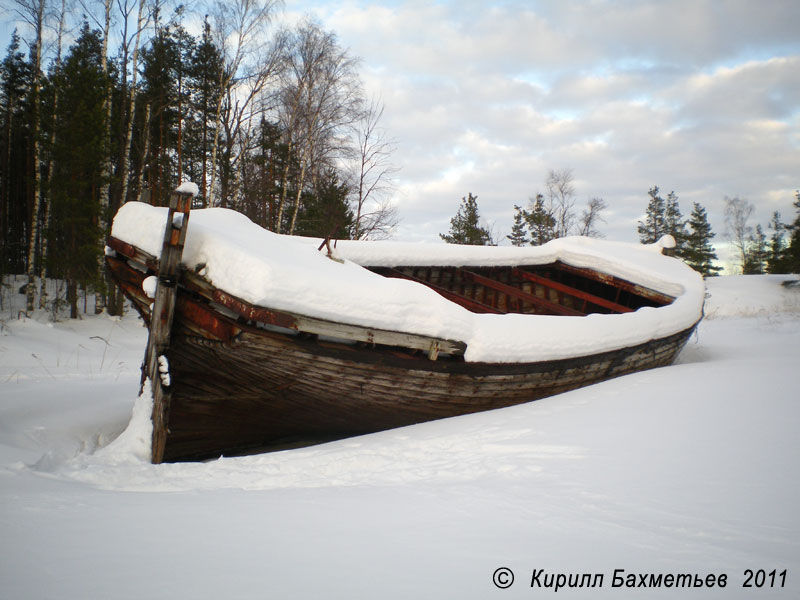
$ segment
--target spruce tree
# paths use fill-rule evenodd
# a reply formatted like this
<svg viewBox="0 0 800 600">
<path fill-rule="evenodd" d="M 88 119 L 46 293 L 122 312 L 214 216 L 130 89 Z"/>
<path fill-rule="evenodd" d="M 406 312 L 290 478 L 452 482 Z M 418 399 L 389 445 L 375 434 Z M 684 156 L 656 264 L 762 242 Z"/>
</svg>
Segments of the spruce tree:
<svg viewBox="0 0 800 600">
<path fill-rule="evenodd" d="M 190 76 L 193 125 L 186 139 L 192 143 L 185 146 L 193 166 L 199 165 L 199 173 L 191 175 L 200 185 L 200 202 L 206 207 L 206 192 L 210 177 L 210 170 L 215 167 L 211 163 L 212 145 L 215 135 L 216 109 L 221 93 L 219 82 L 220 74 L 223 70 L 223 57 L 213 40 L 210 24 L 206 15 L 202 37 L 191 56 Z"/>
<path fill-rule="evenodd" d="M 552 211 L 545 206 L 544 196 L 538 193 L 536 197 L 532 202 L 531 209 L 525 213 L 525 217 L 531 237 L 531 245 L 540 246 L 557 237 L 556 232 L 556 219 Z"/>
<path fill-rule="evenodd" d="M 768 256 L 768 249 L 766 235 L 764 234 L 762 226 L 758 224 L 755 229 L 755 233 L 749 237 L 747 246 L 746 259 L 743 268 L 743 274 L 761 274 L 765 273 L 765 266 Z"/>
<path fill-rule="evenodd" d="M 192 112 L 189 97 L 194 39 L 181 27 L 176 25 L 158 26 L 150 45 L 142 51 L 142 73 L 143 99 L 151 108 L 149 139 L 149 154 L 145 161 L 147 169 L 144 179 L 148 182 L 151 194 L 151 203 L 167 205 L 169 193 L 177 184 L 181 175 L 182 159 L 182 117 Z"/>
<path fill-rule="evenodd" d="M 779 212 L 775 211 L 768 226 L 773 231 L 769 241 L 766 268 L 766 273 L 780 273 L 783 269 L 783 254 L 785 246 L 784 233 L 785 226 L 781 221 L 781 216 Z"/>
<path fill-rule="evenodd" d="M 303 197 L 303 203 L 298 215 L 295 231 L 296 235 L 325 238 L 342 239 L 349 239 L 351 230 L 354 224 L 354 216 L 348 202 L 349 189 L 346 184 L 340 182 L 337 174 L 334 169 L 329 169 L 321 176 L 313 193 L 306 192 Z"/>
<path fill-rule="evenodd" d="M 55 120 L 56 142 L 52 149 L 54 171 L 50 180 L 51 184 L 52 220 L 48 233 L 51 250 L 50 273 L 67 281 L 67 297 L 73 318 L 78 317 L 77 302 L 78 288 L 92 288 L 101 285 L 97 268 L 102 246 L 99 226 L 100 206 L 99 192 L 103 180 L 106 86 L 107 82 L 102 67 L 102 43 L 99 31 L 92 31 L 85 22 L 81 32 L 66 58 L 54 73 L 53 84 L 58 88 L 59 110 Z"/>
<path fill-rule="evenodd" d="M 690 231 L 687 235 L 683 258 L 688 265 L 705 276 L 716 276 L 722 268 L 714 265 L 713 261 L 718 260 L 711 241 L 715 236 L 707 219 L 706 209 L 695 201 L 688 223 Z"/>
<path fill-rule="evenodd" d="M 288 229 L 288 213 L 284 212 L 284 223 L 279 227 L 277 223 L 278 204 L 282 195 L 284 184 L 288 185 L 287 196 L 296 193 L 298 165 L 294 157 L 289 156 L 288 148 L 282 137 L 282 133 L 278 124 L 263 117 L 256 130 L 256 142 L 246 155 L 247 159 L 240 168 L 241 181 L 242 185 L 238 203 L 235 207 L 261 226 L 272 231 L 284 231 Z M 286 180 L 282 175 L 289 160 Z"/>
<path fill-rule="evenodd" d="M 782 254 L 782 259 L 781 263 L 783 272 L 790 273 L 800 273 L 800 191 L 796 191 L 796 200 L 793 204 L 796 210 L 795 220 L 790 224 L 784 225 L 790 233 L 788 245 Z"/>
<path fill-rule="evenodd" d="M 31 82 L 30 66 L 20 50 L 20 39 L 15 29 L 6 56 L 0 65 L 0 96 L 2 136 L 0 140 L 0 225 L 2 229 L 0 247 L 0 273 L 22 273 L 25 269 L 25 258 L 28 241 L 28 214 L 29 180 L 26 173 L 31 145 L 30 130 L 27 124 L 28 106 L 27 98 Z"/>
<path fill-rule="evenodd" d="M 448 234 L 439 234 L 441 238 L 448 243 L 466 245 L 493 245 L 491 235 L 488 229 L 480 225 L 480 217 L 477 202 L 477 197 L 469 193 L 468 197 L 462 198 L 462 202 L 456 214 L 450 221 L 450 229 Z"/>
<path fill-rule="evenodd" d="M 667 232 L 665 218 L 666 205 L 664 200 L 659 194 L 659 186 L 655 186 L 648 191 L 650 198 L 647 209 L 644 222 L 639 221 L 637 228 L 639 234 L 640 242 L 644 244 L 651 244 L 656 242 Z"/>
<path fill-rule="evenodd" d="M 672 235 L 676 243 L 675 247 L 671 250 L 670 254 L 680 258 L 684 258 L 686 250 L 686 237 L 687 239 L 686 225 L 679 207 L 677 196 L 672 190 L 668 195 L 664 203 L 664 233 Z"/>
<path fill-rule="evenodd" d="M 519 206 L 515 205 L 514 223 L 512 226 L 511 234 L 506 237 L 508 238 L 514 246 L 523 246 L 529 242 L 527 235 L 525 219 L 526 211 Z"/>
</svg>

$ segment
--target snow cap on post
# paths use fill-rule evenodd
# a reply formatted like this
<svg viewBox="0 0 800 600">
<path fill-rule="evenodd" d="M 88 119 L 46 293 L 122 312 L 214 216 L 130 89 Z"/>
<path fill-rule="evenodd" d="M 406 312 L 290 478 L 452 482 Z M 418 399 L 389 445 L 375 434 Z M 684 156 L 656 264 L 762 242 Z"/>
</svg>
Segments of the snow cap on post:
<svg viewBox="0 0 800 600">
<path fill-rule="evenodd" d="M 676 247 L 676 241 L 674 237 L 669 234 L 665 234 L 654 244 L 655 248 L 659 253 L 663 253 L 663 249 L 670 249 Z"/>
<path fill-rule="evenodd" d="M 190 194 L 195 198 L 199 193 L 199 189 L 198 185 L 194 183 L 189 181 L 184 181 L 179 187 L 175 189 L 175 192 L 181 194 Z"/>
</svg>

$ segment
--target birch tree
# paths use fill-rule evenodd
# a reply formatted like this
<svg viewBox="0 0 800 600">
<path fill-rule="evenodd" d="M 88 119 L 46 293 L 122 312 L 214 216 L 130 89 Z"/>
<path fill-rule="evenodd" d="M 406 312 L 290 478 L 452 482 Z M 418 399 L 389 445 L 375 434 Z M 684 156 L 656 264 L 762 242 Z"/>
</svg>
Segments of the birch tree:
<svg viewBox="0 0 800 600">
<path fill-rule="evenodd" d="M 746 200 L 738 197 L 732 198 L 725 196 L 725 210 L 726 236 L 733 246 L 738 256 L 741 268 L 744 271 L 748 263 L 748 254 L 749 238 L 753 231 L 748 222 L 754 210 L 753 204 Z"/>
<path fill-rule="evenodd" d="M 15 10 L 18 16 L 30 26 L 33 32 L 33 40 L 30 44 L 31 48 L 31 131 L 33 163 L 33 195 L 26 270 L 27 279 L 26 294 L 26 314 L 30 317 L 35 307 L 36 251 L 40 232 L 40 216 L 42 184 L 41 163 L 41 146 L 39 142 L 40 112 L 41 70 L 46 9 L 46 0 L 15 0 Z"/>
<path fill-rule="evenodd" d="M 218 80 L 220 93 L 216 106 L 214 138 L 212 146 L 212 169 L 210 187 L 206 194 L 210 205 L 219 205 L 219 200 L 215 195 L 217 157 L 222 116 L 223 103 L 226 98 L 231 99 L 232 91 L 240 81 L 250 79 L 254 74 L 247 69 L 254 63 L 245 64 L 247 58 L 261 55 L 259 48 L 267 41 L 266 29 L 272 19 L 273 14 L 279 4 L 279 0 L 217 0 L 213 6 L 214 24 L 214 33 L 218 47 L 224 59 Z"/>
<path fill-rule="evenodd" d="M 269 84 L 278 76 L 283 60 L 285 36 L 279 32 L 268 44 L 262 45 L 259 49 L 260 58 L 252 69 L 246 75 L 224 90 L 224 95 L 220 98 L 222 109 L 220 118 L 217 123 L 225 133 L 224 137 L 219 137 L 219 131 L 215 131 L 214 155 L 212 151 L 212 166 L 219 168 L 219 185 L 215 187 L 213 182 L 216 170 L 212 170 L 212 188 L 216 190 L 215 205 L 224 206 L 238 197 L 238 181 L 243 162 L 261 118 L 270 107 L 271 98 L 268 92 Z"/>
<path fill-rule="evenodd" d="M 139 0 L 131 5 L 128 0 L 120 0 L 118 6 L 122 16 L 123 26 L 122 36 L 123 50 L 122 81 L 123 85 L 123 97 L 125 102 L 123 119 L 124 129 L 121 151 L 119 171 L 119 176 L 121 188 L 120 195 L 120 204 L 126 203 L 127 199 L 129 180 L 129 169 L 130 153 L 133 134 L 134 116 L 136 112 L 137 88 L 139 61 L 139 54 L 141 35 L 145 28 L 149 19 L 147 11 L 148 0 Z M 137 5 L 136 27 L 131 40 L 128 36 L 128 18 L 132 11 L 132 5 Z M 133 46 L 130 62 L 128 60 L 128 49 L 132 40 Z M 128 69 L 130 69 L 130 83 L 128 79 Z"/>
<path fill-rule="evenodd" d="M 599 221 L 606 222 L 602 216 L 601 212 L 607 208 L 607 204 L 604 199 L 597 197 L 593 197 L 587 203 L 586 207 L 581 214 L 579 221 L 578 233 L 582 236 L 593 237 L 603 237 L 597 228 Z"/>
<path fill-rule="evenodd" d="M 40 268 L 40 284 L 39 309 L 45 309 L 47 301 L 47 287 L 46 283 L 48 254 L 48 237 L 47 233 L 50 228 L 52 212 L 52 199 L 45 203 L 44 233 L 42 237 Z M 58 14 L 58 22 L 56 34 L 56 55 L 54 61 L 54 70 L 58 71 L 61 65 L 63 36 L 65 31 L 67 7 L 66 0 L 61 0 L 60 10 Z M 58 116 L 58 104 L 59 100 L 58 87 L 54 85 L 53 90 L 52 105 L 53 121 Z M 57 128 L 52 126 L 49 147 L 54 148 L 57 142 Z M 49 159 L 47 171 L 52 179 L 53 168 L 52 161 Z"/>
<path fill-rule="evenodd" d="M 362 109 L 361 87 L 356 72 L 357 61 L 339 46 L 334 34 L 322 30 L 319 25 L 311 21 L 305 21 L 299 25 L 294 33 L 287 57 L 284 81 L 282 88 L 282 122 L 287 140 L 289 155 L 297 157 L 300 169 L 292 211 L 286 232 L 293 233 L 301 203 L 303 189 L 309 177 L 313 180 L 327 168 L 333 166 L 336 159 L 345 155 L 347 143 L 347 129 L 358 119 Z M 278 208 L 277 226 L 282 228 L 288 185 L 283 185 L 284 194 Z M 284 180 L 288 175 L 288 168 Z"/>
<path fill-rule="evenodd" d="M 391 177 L 399 170 L 391 164 L 390 159 L 395 146 L 394 140 L 388 138 L 385 131 L 379 125 L 385 107 L 373 98 L 357 123 L 355 134 L 358 144 L 354 177 L 355 181 L 353 202 L 355 209 L 353 239 L 387 238 L 397 223 L 396 213 L 387 196 L 395 190 Z"/>
<path fill-rule="evenodd" d="M 576 220 L 573 210 L 575 202 L 574 176 L 571 168 L 565 168 L 560 170 L 549 169 L 546 181 L 546 187 L 549 205 L 548 209 L 555 219 L 555 237 L 559 238 L 568 236 Z"/>
</svg>

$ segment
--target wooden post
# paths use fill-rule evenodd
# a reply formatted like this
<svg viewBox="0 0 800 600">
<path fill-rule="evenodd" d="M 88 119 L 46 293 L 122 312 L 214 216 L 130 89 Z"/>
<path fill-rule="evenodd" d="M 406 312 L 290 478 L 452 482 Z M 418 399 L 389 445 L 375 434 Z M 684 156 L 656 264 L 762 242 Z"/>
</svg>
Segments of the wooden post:
<svg viewBox="0 0 800 600">
<path fill-rule="evenodd" d="M 152 415 L 153 430 L 151 456 L 152 463 L 157 464 L 162 462 L 169 422 L 169 413 L 171 396 L 167 378 L 162 378 L 159 368 L 159 359 L 166 354 L 169 347 L 171 330 L 175 306 L 180 263 L 182 255 L 193 194 L 189 192 L 176 192 L 171 195 L 158 273 L 158 280 L 155 297 L 151 312 L 151 321 L 143 368 L 143 376 L 150 380 L 154 403 Z"/>
</svg>

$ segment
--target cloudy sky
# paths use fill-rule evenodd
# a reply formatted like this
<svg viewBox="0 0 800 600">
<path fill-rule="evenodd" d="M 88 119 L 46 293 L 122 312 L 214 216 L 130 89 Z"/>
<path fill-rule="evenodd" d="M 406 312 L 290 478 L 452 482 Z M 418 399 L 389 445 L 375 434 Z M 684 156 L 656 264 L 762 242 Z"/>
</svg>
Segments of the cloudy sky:
<svg viewBox="0 0 800 600">
<path fill-rule="evenodd" d="M 311 14 L 338 36 L 341 44 L 363 60 L 361 71 L 367 91 L 380 96 L 385 104 L 383 124 L 398 142 L 393 161 L 400 167 L 396 202 L 402 221 L 395 238 L 436 241 L 468 192 L 477 195 L 481 213 L 502 236 L 510 232 L 514 204 L 523 204 L 543 188 L 548 169 L 573 169 L 578 204 L 598 195 L 609 204 L 601 230 L 610 239 L 637 241 L 636 225 L 647 205 L 647 191 L 656 184 L 665 193 L 674 190 L 687 217 L 695 200 L 706 207 L 719 240 L 724 232 L 724 196 L 742 196 L 757 206 L 753 220 L 766 226 L 773 210 L 780 210 L 786 220 L 793 214 L 794 191 L 800 184 L 800 4 L 797 0 L 533 1 L 444 1 L 320 2 L 285 0 L 285 20 Z"/>
<path fill-rule="evenodd" d="M 285 0 L 280 20 L 289 23 L 310 15 L 338 36 L 340 44 L 361 59 L 361 74 L 367 93 L 380 97 L 385 105 L 382 124 L 398 144 L 392 160 L 398 168 L 395 202 L 401 221 L 395 239 L 437 241 L 468 192 L 477 195 L 481 214 L 503 240 L 510 231 L 514 204 L 524 205 L 543 188 L 548 170 L 573 169 L 578 208 L 592 197 L 602 197 L 608 205 L 601 231 L 607 238 L 637 242 L 636 223 L 643 218 L 651 186 L 677 193 L 684 216 L 688 216 L 695 200 L 705 206 L 718 243 L 724 242 L 724 196 L 744 197 L 757 207 L 751 223 L 766 226 L 774 209 L 791 221 L 795 191 L 800 185 L 800 0 L 569 0 L 433 1 Z M 2 24 L 5 46 L 12 25 L 10 17 Z"/>
</svg>

